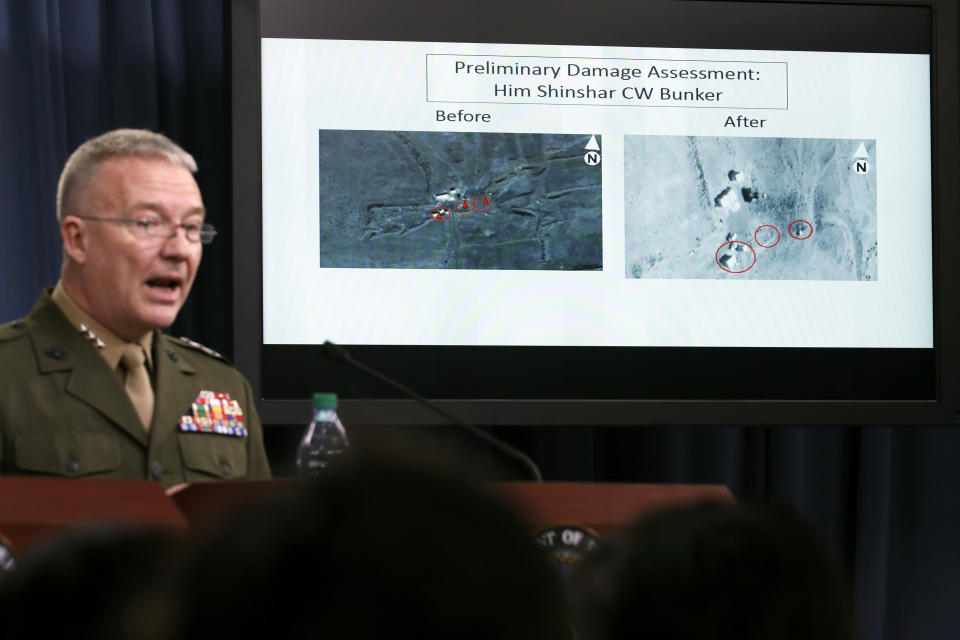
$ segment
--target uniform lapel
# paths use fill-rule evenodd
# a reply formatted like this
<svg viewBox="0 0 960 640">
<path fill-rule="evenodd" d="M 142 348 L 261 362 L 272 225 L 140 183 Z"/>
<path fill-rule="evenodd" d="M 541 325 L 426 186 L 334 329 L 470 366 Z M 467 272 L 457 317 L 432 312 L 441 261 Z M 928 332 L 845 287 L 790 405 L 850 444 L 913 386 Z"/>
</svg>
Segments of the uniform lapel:
<svg viewBox="0 0 960 640">
<path fill-rule="evenodd" d="M 151 451 L 160 447 L 166 439 L 175 433 L 180 417 L 191 414 L 191 404 L 200 391 L 196 386 L 196 370 L 185 351 L 176 347 L 171 340 L 158 332 L 154 336 L 154 364 L 156 372 L 155 391 L 158 398 L 151 427 L 150 447 Z"/>
<path fill-rule="evenodd" d="M 115 374 L 109 368 L 94 346 L 85 340 L 63 315 L 48 296 L 44 295 L 25 321 L 31 334 L 39 371 L 44 374 L 60 371 L 70 371 L 66 384 L 66 392 L 83 401 L 107 417 L 136 440 L 146 446 L 147 436 L 132 404 Z"/>
</svg>

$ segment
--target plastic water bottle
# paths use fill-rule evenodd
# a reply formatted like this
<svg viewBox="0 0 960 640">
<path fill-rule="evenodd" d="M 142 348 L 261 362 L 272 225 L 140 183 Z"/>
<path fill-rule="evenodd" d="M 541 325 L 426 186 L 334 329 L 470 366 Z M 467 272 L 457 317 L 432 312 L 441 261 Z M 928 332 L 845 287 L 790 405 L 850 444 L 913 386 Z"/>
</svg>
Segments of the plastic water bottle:
<svg viewBox="0 0 960 640">
<path fill-rule="evenodd" d="M 338 396 L 334 393 L 314 393 L 313 398 L 313 420 L 308 426 L 297 450 L 296 464 L 298 476 L 319 476 L 329 464 L 346 453 L 349 448 L 349 442 L 344 427 L 337 414 Z"/>
</svg>

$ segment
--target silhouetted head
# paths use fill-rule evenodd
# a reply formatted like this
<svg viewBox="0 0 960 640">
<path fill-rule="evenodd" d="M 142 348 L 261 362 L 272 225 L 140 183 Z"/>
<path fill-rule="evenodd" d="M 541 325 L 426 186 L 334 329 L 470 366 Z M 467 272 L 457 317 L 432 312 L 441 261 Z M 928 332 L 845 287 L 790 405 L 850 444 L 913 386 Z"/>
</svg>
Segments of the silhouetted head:
<svg viewBox="0 0 960 640">
<path fill-rule="evenodd" d="M 851 640 L 857 637 L 850 598 L 830 553 L 820 541 L 814 529 L 790 510 L 772 506 L 707 504 L 647 516 L 595 555 L 583 570 L 578 586 L 577 629 L 584 640 L 616 640 L 643 637 L 661 640 L 706 640 L 734 638 L 741 640 Z"/>
<path fill-rule="evenodd" d="M 65 638 L 74 637 L 94 639 L 166 640 L 169 636 L 174 607 L 166 579 L 168 569 L 175 563 L 179 541 L 171 532 L 136 527 L 97 525 L 70 531 L 25 555 L 16 569 L 0 577 L 0 629 L 4 638 Z"/>
<path fill-rule="evenodd" d="M 330 468 L 322 478 L 295 487 L 281 500 L 224 527 L 200 545 L 188 567 L 183 596 L 182 638 L 230 637 L 235 634 L 280 638 L 311 637 L 346 639 L 379 639 L 403 636 L 422 638 L 553 640 L 567 637 L 563 600 L 557 577 L 523 525 L 496 497 L 454 475 L 408 463 L 360 457 Z"/>
</svg>

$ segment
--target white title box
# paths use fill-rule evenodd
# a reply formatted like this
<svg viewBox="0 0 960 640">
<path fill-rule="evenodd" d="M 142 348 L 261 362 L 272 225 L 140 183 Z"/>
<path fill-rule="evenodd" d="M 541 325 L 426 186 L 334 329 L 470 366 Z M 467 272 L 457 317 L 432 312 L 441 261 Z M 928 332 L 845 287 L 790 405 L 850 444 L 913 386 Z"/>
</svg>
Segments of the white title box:
<svg viewBox="0 0 960 640">
<path fill-rule="evenodd" d="M 427 102 L 587 105 L 594 106 L 681 107 L 760 109 L 788 109 L 788 68 L 785 62 L 728 61 L 704 60 L 552 57 L 441 54 L 426 54 Z"/>
</svg>

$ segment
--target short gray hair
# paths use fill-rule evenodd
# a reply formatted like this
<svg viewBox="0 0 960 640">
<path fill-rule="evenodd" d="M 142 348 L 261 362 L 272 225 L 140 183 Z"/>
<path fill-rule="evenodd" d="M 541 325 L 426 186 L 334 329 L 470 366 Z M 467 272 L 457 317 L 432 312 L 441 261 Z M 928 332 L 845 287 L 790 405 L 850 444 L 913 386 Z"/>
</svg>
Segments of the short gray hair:
<svg viewBox="0 0 960 640">
<path fill-rule="evenodd" d="M 102 162 L 113 157 L 133 156 L 138 157 L 155 157 L 165 159 L 193 173 L 197 173 L 197 165 L 193 157 L 178 145 L 162 134 L 140 129 L 116 129 L 84 142 L 69 157 L 60 176 L 56 199 L 56 212 L 58 222 L 62 222 L 67 212 L 73 205 L 72 199 L 96 172 Z"/>
</svg>

